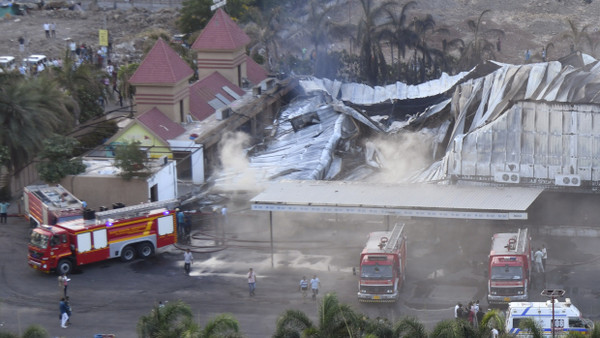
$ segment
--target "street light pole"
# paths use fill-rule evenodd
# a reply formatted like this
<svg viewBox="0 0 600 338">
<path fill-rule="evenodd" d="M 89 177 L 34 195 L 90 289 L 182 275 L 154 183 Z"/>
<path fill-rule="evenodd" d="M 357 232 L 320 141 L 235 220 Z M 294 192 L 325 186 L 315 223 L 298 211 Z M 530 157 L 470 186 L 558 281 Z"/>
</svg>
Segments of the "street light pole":
<svg viewBox="0 0 600 338">
<path fill-rule="evenodd" d="M 556 298 L 564 296 L 565 290 L 559 289 L 544 289 L 541 293 L 541 295 L 552 298 L 551 299 L 552 305 L 552 312 L 551 329 L 552 337 L 554 338 L 555 336 L 555 302 Z"/>
</svg>

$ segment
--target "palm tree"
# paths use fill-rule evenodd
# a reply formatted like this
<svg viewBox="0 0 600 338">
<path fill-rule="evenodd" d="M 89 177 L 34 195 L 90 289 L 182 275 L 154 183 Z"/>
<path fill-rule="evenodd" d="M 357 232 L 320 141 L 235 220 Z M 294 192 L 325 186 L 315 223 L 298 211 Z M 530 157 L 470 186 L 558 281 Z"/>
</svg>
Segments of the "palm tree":
<svg viewBox="0 0 600 338">
<path fill-rule="evenodd" d="M 323 298 L 319 307 L 318 322 L 318 326 L 315 326 L 305 313 L 301 311 L 295 310 L 288 310 L 281 315 L 277 321 L 275 334 L 273 336 L 274 338 L 305 337 L 356 337 L 359 333 L 360 320 L 358 316 L 348 305 L 340 304 L 335 293 L 328 293 Z"/>
<path fill-rule="evenodd" d="M 150 314 L 141 317 L 137 324 L 137 331 L 139 336 L 143 338 L 152 338 L 156 337 L 167 338 L 178 338 L 186 336 L 192 337 L 194 330 L 197 330 L 197 326 L 194 326 L 192 322 L 192 313 L 189 305 L 179 301 L 178 302 L 170 303 L 166 305 L 155 305 Z"/>
<path fill-rule="evenodd" d="M 380 39 L 382 35 L 379 21 L 383 19 L 388 9 L 395 5 L 395 1 L 385 1 L 378 6 L 375 5 L 375 0 L 359 0 L 363 12 L 363 16 L 358 25 L 358 40 L 360 47 L 361 73 L 368 83 L 372 85 L 378 84 L 378 81 L 386 64 L 381 48 Z"/>
<path fill-rule="evenodd" d="M 491 29 L 481 32 L 481 23 L 484 15 L 491 11 L 489 10 L 484 10 L 478 17 L 477 21 L 472 20 L 468 20 L 467 24 L 473 35 L 473 39 L 467 43 L 462 53 L 459 63 L 460 70 L 467 70 L 472 68 L 481 62 L 487 59 L 492 59 L 495 57 L 494 52 L 496 46 L 481 35 L 487 35 L 492 34 L 500 36 L 504 36 L 504 31 L 497 29 Z"/>
<path fill-rule="evenodd" d="M 43 74 L 33 78 L 25 78 L 21 76 L 2 74 L 0 78 L 0 145 L 7 149 L 9 156 L 7 166 L 13 173 L 21 169 L 34 158 L 42 147 L 43 141 L 56 133 L 64 132 L 73 126 L 73 119 L 66 107 L 65 103 L 67 99 L 65 94 L 53 79 Z"/>
<path fill-rule="evenodd" d="M 430 335 L 433 338 L 453 338 L 476 337 L 477 333 L 473 328 L 468 322 L 464 320 L 448 319 L 449 320 L 444 320 L 437 323 Z"/>
<path fill-rule="evenodd" d="M 543 337 L 542 333 L 542 329 L 538 323 L 534 320 L 531 318 L 525 318 L 520 321 L 519 329 L 529 331 L 529 335 L 533 338 L 541 338 Z"/>
<path fill-rule="evenodd" d="M 223 337 L 231 338 L 244 337 L 239 331 L 239 322 L 230 314 L 220 314 L 214 318 L 209 321 L 199 333 L 199 335 L 191 335 L 190 337 L 206 338 L 210 338 Z"/>
<path fill-rule="evenodd" d="M 568 18 L 567 22 L 569 26 L 569 29 L 561 34 L 561 39 L 566 40 L 570 40 L 572 50 L 582 50 L 583 42 L 590 38 L 587 32 L 589 25 L 584 26 L 579 30 L 576 23 L 572 20 Z"/>
<path fill-rule="evenodd" d="M 415 318 L 411 317 L 407 317 L 397 322 L 394 326 L 394 337 L 402 337 L 427 338 L 427 333 L 425 329 L 424 325 Z"/>
<path fill-rule="evenodd" d="M 322 56 L 322 46 L 334 38 L 348 35 L 352 27 L 347 24 L 337 23 L 331 20 L 331 16 L 339 8 L 337 3 L 329 5 L 320 0 L 311 0 L 308 4 L 308 10 L 307 17 L 305 21 L 298 20 L 294 18 L 290 19 L 297 24 L 300 28 L 290 35 L 290 39 L 308 38 L 313 47 L 315 55 L 315 74 L 323 67 L 322 63 L 326 60 Z"/>
<path fill-rule="evenodd" d="M 503 313 L 496 309 L 492 309 L 485 313 L 479 326 L 480 330 L 480 333 L 488 333 L 490 328 L 492 327 L 496 328 L 499 332 L 505 332 L 505 319 Z"/>
</svg>

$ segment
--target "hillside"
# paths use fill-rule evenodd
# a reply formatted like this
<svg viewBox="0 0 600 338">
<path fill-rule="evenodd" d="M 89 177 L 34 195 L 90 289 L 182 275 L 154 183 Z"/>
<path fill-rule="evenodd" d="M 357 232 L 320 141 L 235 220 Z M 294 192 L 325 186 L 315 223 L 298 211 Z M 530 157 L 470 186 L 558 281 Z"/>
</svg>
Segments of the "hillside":
<svg viewBox="0 0 600 338">
<path fill-rule="evenodd" d="M 525 49 L 530 49 L 534 60 L 544 46 L 551 42 L 555 45 L 548 50 L 549 60 L 568 54 L 570 42 L 559 37 L 565 32 L 570 31 L 567 20 L 572 18 L 580 30 L 584 25 L 590 25 L 588 30 L 596 40 L 600 41 L 600 36 L 596 22 L 600 12 L 600 0 L 587 5 L 583 1 L 567 0 L 419 0 L 417 8 L 409 11 L 408 16 L 432 15 L 438 28 L 443 27 L 450 29 L 450 35 L 433 37 L 439 41 L 432 41 L 433 46 L 444 38 L 449 39 L 459 37 L 467 41 L 472 35 L 466 23 L 467 19 L 477 20 L 478 16 L 485 10 L 491 10 L 483 18 L 481 25 L 481 32 L 491 29 L 502 29 L 506 35 L 501 39 L 502 49 L 496 56 L 499 61 L 510 63 L 522 63 Z M 72 38 L 80 44 L 98 45 L 98 29 L 106 27 L 112 36 L 116 54 L 116 61 L 135 60 L 140 57 L 144 33 L 150 30 L 163 29 L 172 34 L 176 32 L 174 21 L 177 16 L 176 8 L 152 11 L 141 8 L 134 8 L 126 2 L 119 2 L 117 10 L 107 9 L 89 10 L 89 2 L 83 2 L 84 11 L 54 10 L 33 10 L 26 16 L 3 17 L 0 21 L 0 55 L 11 55 L 20 58 L 18 43 L 19 36 L 23 36 L 28 42 L 27 54 L 44 54 L 50 57 L 61 57 L 66 45 L 65 38 Z M 362 14 L 359 5 L 355 1 L 344 4 L 341 10 L 335 12 L 331 19 L 340 22 L 356 22 Z M 45 39 L 43 27 L 44 22 L 55 22 L 57 26 L 57 39 Z M 300 46 L 307 43 L 283 43 L 283 49 L 287 48 L 290 53 L 300 55 Z M 585 52 L 592 53 L 587 44 L 582 48 Z M 344 48 L 345 44 L 338 44 L 333 49 Z M 136 1 L 136 6 L 144 6 L 144 2 Z M 496 36 L 489 36 L 489 41 L 496 41 Z"/>
</svg>

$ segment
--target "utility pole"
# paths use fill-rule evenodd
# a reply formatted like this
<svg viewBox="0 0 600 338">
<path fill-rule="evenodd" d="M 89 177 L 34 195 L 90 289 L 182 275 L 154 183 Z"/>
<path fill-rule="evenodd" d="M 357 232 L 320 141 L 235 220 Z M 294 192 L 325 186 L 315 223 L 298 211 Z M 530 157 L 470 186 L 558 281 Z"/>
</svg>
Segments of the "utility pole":
<svg viewBox="0 0 600 338">
<path fill-rule="evenodd" d="M 541 295 L 551 298 L 552 306 L 552 314 L 551 327 L 552 337 L 554 338 L 555 336 L 555 302 L 556 298 L 564 296 L 565 292 L 565 290 L 559 289 L 544 289 L 541 293 Z"/>
</svg>

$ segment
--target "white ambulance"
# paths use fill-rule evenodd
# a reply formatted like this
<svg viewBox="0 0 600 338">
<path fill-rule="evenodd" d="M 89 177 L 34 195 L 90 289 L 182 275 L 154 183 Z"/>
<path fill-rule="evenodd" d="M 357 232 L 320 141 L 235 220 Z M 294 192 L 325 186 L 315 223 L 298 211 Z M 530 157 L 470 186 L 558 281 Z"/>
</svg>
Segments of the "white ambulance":
<svg viewBox="0 0 600 338">
<path fill-rule="evenodd" d="M 541 328 L 544 337 L 552 337 L 552 304 L 550 300 L 546 302 L 509 302 L 506 314 L 506 332 L 521 337 L 530 336 L 527 331 L 520 328 L 521 321 L 527 318 L 530 318 L 537 322 Z M 563 302 L 556 300 L 554 306 L 554 313 L 555 323 L 554 328 L 556 337 L 566 336 L 570 331 L 579 332 L 583 334 L 590 331 L 593 327 L 593 323 L 591 320 L 582 318 L 580 312 L 571 302 L 568 298 Z"/>
</svg>

